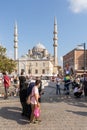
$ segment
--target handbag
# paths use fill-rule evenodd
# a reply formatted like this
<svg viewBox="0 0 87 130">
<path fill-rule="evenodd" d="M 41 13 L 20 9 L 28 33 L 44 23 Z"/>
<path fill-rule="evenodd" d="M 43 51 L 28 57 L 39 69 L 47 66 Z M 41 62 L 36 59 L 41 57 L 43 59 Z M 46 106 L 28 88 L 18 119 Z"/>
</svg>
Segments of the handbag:
<svg viewBox="0 0 87 130">
<path fill-rule="evenodd" d="M 40 108 L 39 107 L 35 107 L 34 111 L 34 115 L 37 119 L 40 115 Z"/>
</svg>

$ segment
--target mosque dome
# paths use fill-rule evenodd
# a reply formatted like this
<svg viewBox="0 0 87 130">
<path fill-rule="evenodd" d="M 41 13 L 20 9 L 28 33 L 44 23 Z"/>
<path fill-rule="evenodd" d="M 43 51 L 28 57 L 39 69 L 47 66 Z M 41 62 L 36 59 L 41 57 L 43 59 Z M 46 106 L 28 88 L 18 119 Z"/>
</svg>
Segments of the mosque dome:
<svg viewBox="0 0 87 130">
<path fill-rule="evenodd" d="M 44 45 L 40 43 L 39 43 L 35 46 L 33 47 L 36 49 L 45 49 Z"/>
</svg>

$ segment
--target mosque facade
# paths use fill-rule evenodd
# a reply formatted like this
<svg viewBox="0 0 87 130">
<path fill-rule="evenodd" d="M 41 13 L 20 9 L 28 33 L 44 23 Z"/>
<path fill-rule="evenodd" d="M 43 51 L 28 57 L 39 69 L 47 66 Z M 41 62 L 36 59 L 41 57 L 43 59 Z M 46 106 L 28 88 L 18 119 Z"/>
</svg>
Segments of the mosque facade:
<svg viewBox="0 0 87 130">
<path fill-rule="evenodd" d="M 57 21 L 55 17 L 54 22 L 54 30 L 53 35 L 54 33 L 53 42 L 54 55 L 51 55 L 48 51 L 43 44 L 39 43 L 34 46 L 33 48 L 28 50 L 28 53 L 23 56 L 22 55 L 19 59 L 18 56 L 18 33 L 17 24 L 15 24 L 14 31 L 14 59 L 17 63 L 17 73 L 20 74 L 22 70 L 23 71 L 24 71 L 26 75 L 28 74 L 34 76 L 50 76 L 58 74 L 58 56 L 57 52 L 58 46 L 58 38 L 57 34 L 58 36 L 57 25 Z"/>
</svg>

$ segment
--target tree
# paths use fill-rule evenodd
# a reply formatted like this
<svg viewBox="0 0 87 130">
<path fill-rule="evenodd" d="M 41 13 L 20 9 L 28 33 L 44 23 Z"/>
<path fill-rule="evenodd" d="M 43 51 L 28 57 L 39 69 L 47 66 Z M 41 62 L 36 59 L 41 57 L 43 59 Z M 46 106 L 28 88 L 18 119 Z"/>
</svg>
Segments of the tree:
<svg viewBox="0 0 87 130">
<path fill-rule="evenodd" d="M 0 72 L 8 71 L 6 72 L 11 73 L 15 70 L 16 66 L 16 62 L 15 61 L 11 59 L 6 56 L 6 51 L 7 49 L 0 45 Z"/>
<path fill-rule="evenodd" d="M 6 56 L 6 48 L 4 48 L 4 47 L 0 45 L 0 57 L 5 56 Z"/>
</svg>

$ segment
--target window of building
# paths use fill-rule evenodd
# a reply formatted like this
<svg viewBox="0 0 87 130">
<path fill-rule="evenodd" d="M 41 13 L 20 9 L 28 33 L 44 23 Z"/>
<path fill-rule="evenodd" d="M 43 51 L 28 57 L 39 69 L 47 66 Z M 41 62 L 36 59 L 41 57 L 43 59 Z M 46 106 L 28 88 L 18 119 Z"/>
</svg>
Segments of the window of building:
<svg viewBox="0 0 87 130">
<path fill-rule="evenodd" d="M 42 74 L 45 74 L 45 69 L 43 69 L 42 72 Z"/>
<path fill-rule="evenodd" d="M 28 74 L 32 73 L 31 72 L 30 68 L 28 71 Z"/>
<path fill-rule="evenodd" d="M 35 73 L 36 74 L 38 74 L 38 70 L 36 68 Z"/>
</svg>

